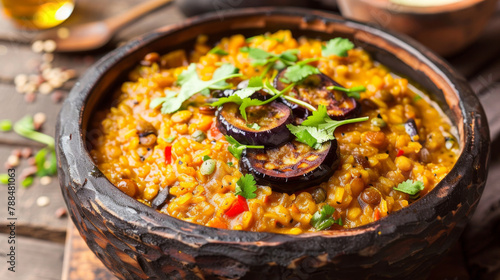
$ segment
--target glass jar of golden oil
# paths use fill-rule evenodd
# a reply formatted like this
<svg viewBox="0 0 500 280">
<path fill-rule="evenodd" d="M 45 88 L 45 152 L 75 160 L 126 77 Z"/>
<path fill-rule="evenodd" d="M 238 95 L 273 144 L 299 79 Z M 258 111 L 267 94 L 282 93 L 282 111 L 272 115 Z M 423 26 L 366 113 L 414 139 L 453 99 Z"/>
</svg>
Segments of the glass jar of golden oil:
<svg viewBox="0 0 500 280">
<path fill-rule="evenodd" d="M 73 11 L 74 7 L 74 0 L 1 0 L 5 14 L 18 25 L 21 27 L 36 29 L 47 29 L 58 25 L 67 19 Z"/>
</svg>

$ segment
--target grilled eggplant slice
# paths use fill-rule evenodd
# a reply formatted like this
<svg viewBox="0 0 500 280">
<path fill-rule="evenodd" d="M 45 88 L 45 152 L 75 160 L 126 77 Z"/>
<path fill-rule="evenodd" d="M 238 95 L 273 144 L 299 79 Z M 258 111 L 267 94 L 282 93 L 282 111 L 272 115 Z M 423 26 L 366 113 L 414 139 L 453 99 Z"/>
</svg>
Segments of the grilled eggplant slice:
<svg viewBox="0 0 500 280">
<path fill-rule="evenodd" d="M 276 148 L 263 150 L 259 149 L 247 149 L 240 161 L 240 170 L 246 174 L 248 173 L 253 174 L 258 184 L 270 186 L 273 190 L 281 192 L 292 193 L 296 191 L 317 185 L 327 180 L 333 173 L 340 163 L 340 159 L 338 145 L 336 140 L 324 143 L 321 148 L 316 150 L 305 144 L 294 140 Z"/>
<path fill-rule="evenodd" d="M 263 145 L 267 147 L 275 147 L 289 141 L 294 138 L 286 126 L 292 122 L 293 116 L 290 108 L 283 104 L 278 102 L 273 102 L 260 106 L 252 106 L 247 108 L 247 121 L 244 120 L 240 113 L 238 104 L 232 103 L 227 103 L 220 107 L 216 114 L 216 125 L 222 134 L 231 136 L 239 142 L 248 145 Z"/>
<path fill-rule="evenodd" d="M 287 95 L 291 96 L 308 103 L 317 108 L 320 105 L 326 105 L 328 113 L 331 118 L 337 120 L 349 119 L 358 116 L 361 111 L 361 105 L 353 98 L 348 96 L 343 92 L 335 90 L 328 90 L 327 87 L 332 86 L 337 86 L 341 87 L 342 86 L 324 74 L 314 74 L 305 79 L 303 83 L 294 87 Z M 306 108 L 302 107 L 283 98 L 282 102 L 291 107 L 295 116 L 300 118 L 309 111 Z M 275 89 L 282 90 L 288 85 L 282 82 L 286 69 L 283 69 L 276 77 L 274 81 Z"/>
</svg>

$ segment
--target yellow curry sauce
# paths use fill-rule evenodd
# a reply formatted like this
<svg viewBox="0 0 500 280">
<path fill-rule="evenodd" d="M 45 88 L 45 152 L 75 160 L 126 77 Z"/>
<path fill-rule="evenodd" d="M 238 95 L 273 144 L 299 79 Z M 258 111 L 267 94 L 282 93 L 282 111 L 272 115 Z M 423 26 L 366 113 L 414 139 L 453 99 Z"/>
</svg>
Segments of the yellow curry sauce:
<svg viewBox="0 0 500 280">
<path fill-rule="evenodd" d="M 332 218 L 342 220 L 342 226 L 336 223 L 329 229 L 351 228 L 367 224 L 409 205 L 413 201 L 409 194 L 393 189 L 408 179 L 422 182 L 424 187 L 419 196 L 425 195 L 450 171 L 457 159 L 459 148 L 452 134 L 450 122 L 423 98 L 409 89 L 408 81 L 393 74 L 385 67 L 371 60 L 370 56 L 360 48 L 350 50 L 347 57 L 332 56 L 311 63 L 323 73 L 345 87 L 366 86 L 366 91 L 360 93 L 361 116 L 369 116 L 369 121 L 341 126 L 334 131 L 340 150 L 340 165 L 330 178 L 317 186 L 290 194 L 275 192 L 268 186 L 258 185 L 255 198 L 247 199 L 248 210 L 230 218 L 226 213 L 239 199 L 235 194 L 236 183 L 242 175 L 238 161 L 228 150 L 228 143 L 216 128 L 214 110 L 207 105 L 207 97 L 199 94 L 186 101 L 182 109 L 172 114 L 162 114 L 159 108 L 150 109 L 151 99 L 165 96 L 165 90 L 176 90 L 178 77 L 192 62 L 196 63 L 197 73 L 202 80 L 209 80 L 222 62 L 234 64 L 244 76 L 228 80 L 235 85 L 245 79 L 260 75 L 264 69 L 260 66 L 252 66 L 252 60 L 240 48 L 247 46 L 278 54 L 290 49 L 297 49 L 298 61 L 321 56 L 324 42 L 303 37 L 293 38 L 290 31 L 280 31 L 255 37 L 249 42 L 241 34 L 222 39 L 217 46 L 228 54 L 207 53 L 214 47 L 206 44 L 207 38 L 200 36 L 192 52 L 177 50 L 161 56 L 150 54 L 129 75 L 130 81 L 123 84 L 114 107 L 98 112 L 92 125 L 103 133 L 94 142 L 91 154 L 99 168 L 111 182 L 127 194 L 150 206 L 161 189 L 168 187 L 169 196 L 159 211 L 176 218 L 217 228 L 295 234 L 318 231 L 310 225 L 312 216 L 326 204 L 336 208 Z M 200 170 L 205 155 L 215 160 L 215 172 L 204 176 Z M 404 123 L 413 118 L 419 133 L 412 139 L 405 129 Z M 201 131 L 207 139 L 194 139 L 193 132 Z M 277 73 L 269 70 L 268 78 Z M 144 131 L 154 132 L 146 135 Z"/>
</svg>

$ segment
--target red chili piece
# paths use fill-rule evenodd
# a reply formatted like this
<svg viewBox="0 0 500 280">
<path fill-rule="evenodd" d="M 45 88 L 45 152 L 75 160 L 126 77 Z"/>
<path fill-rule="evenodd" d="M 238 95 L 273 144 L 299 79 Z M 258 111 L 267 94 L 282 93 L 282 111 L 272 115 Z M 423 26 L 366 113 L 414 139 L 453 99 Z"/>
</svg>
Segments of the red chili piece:
<svg viewBox="0 0 500 280">
<path fill-rule="evenodd" d="M 246 200 L 243 196 L 239 195 L 238 196 L 238 197 L 231 207 L 225 214 L 227 217 L 232 218 L 240 214 L 245 211 L 248 211 L 249 209 Z"/>
<path fill-rule="evenodd" d="M 223 136 L 222 134 L 217 127 L 215 122 L 213 122 L 210 129 L 209 128 L 208 137 L 211 140 L 217 140 Z"/>
<path fill-rule="evenodd" d="M 172 150 L 171 152 L 172 147 L 171 146 L 167 146 L 165 149 L 164 153 L 165 157 L 165 162 L 168 164 L 170 164 L 172 160 Z"/>
<path fill-rule="evenodd" d="M 398 150 L 396 157 L 400 157 L 400 156 L 404 155 L 404 151 L 402 150 Z"/>
<path fill-rule="evenodd" d="M 379 209 L 376 209 L 374 213 L 374 217 L 375 221 L 378 221 L 380 218 L 380 213 Z"/>
</svg>

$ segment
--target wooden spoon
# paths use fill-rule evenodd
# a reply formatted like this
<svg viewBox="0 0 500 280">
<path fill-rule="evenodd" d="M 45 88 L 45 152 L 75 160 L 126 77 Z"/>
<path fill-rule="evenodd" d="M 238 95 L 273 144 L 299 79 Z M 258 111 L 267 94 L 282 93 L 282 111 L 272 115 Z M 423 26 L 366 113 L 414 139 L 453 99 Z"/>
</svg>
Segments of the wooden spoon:
<svg viewBox="0 0 500 280">
<path fill-rule="evenodd" d="M 174 0 L 152 0 L 140 4 L 125 12 L 107 19 L 69 27 L 63 33 L 61 28 L 46 31 L 37 36 L 35 40 L 51 40 L 55 41 L 56 45 L 55 51 L 60 52 L 78 52 L 92 50 L 102 47 L 111 40 L 112 36 L 119 30 L 140 17 L 156 9 L 173 1 Z"/>
</svg>

